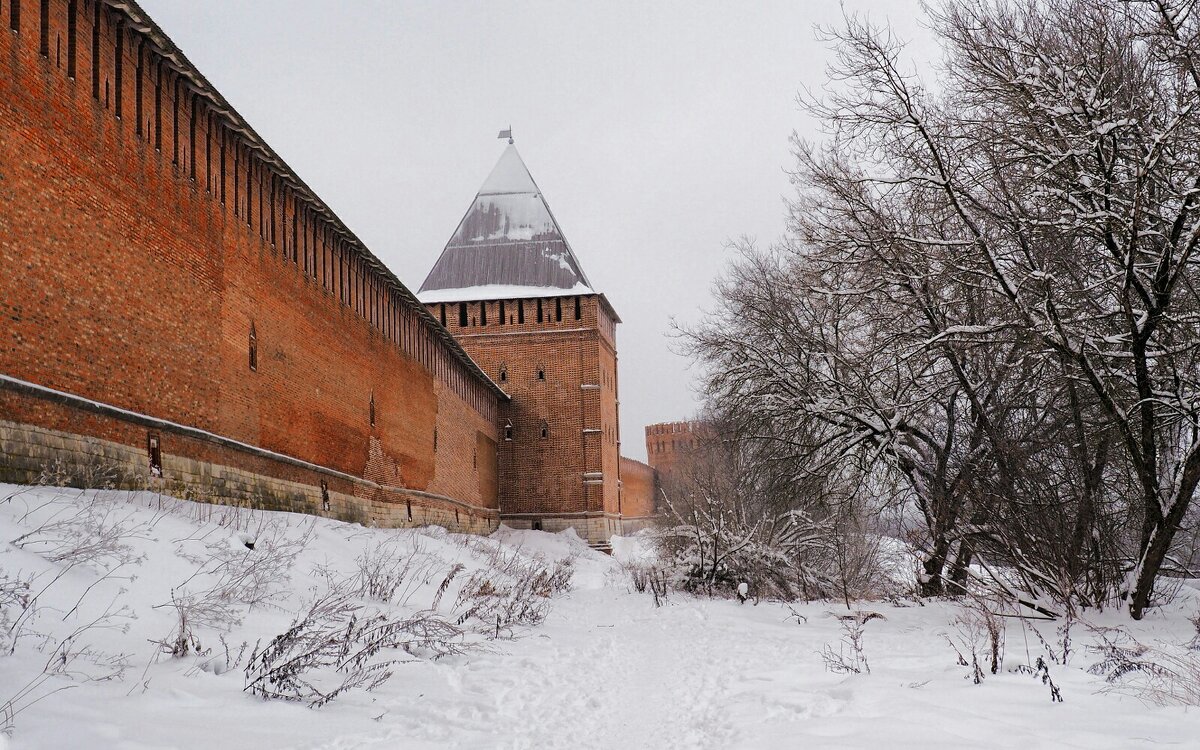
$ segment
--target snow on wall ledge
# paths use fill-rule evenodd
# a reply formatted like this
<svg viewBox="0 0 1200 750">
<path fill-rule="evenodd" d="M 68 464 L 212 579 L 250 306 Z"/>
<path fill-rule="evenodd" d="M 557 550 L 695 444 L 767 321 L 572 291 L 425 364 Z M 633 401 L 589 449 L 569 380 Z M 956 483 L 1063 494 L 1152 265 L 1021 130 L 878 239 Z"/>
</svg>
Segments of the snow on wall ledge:
<svg viewBox="0 0 1200 750">
<path fill-rule="evenodd" d="M 557 288 L 530 286 L 520 286 L 495 284 L 453 289 L 439 289 L 424 291 L 418 295 L 419 300 L 425 304 L 448 302 L 511 299 L 528 299 L 595 294 L 594 290 L 582 283 L 577 283 L 573 288 Z"/>
</svg>

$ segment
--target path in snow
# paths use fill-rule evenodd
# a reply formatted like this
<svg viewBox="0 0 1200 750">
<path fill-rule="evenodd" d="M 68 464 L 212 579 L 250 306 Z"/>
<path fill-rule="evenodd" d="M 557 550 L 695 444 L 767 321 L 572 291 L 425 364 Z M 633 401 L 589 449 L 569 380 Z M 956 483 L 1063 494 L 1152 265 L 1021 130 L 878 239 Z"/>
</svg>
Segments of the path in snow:
<svg viewBox="0 0 1200 750">
<path fill-rule="evenodd" d="M 649 595 L 631 592 L 625 571 L 572 535 L 501 530 L 490 542 L 429 530 L 378 530 L 281 513 L 238 511 L 164 500 L 149 493 L 102 493 L 97 506 L 148 526 L 128 541 L 136 556 L 128 572 L 103 582 L 97 569 L 76 567 L 51 589 L 16 653 L 0 658 L 0 700 L 41 673 L 46 657 L 38 633 L 67 632 L 116 600 L 130 609 L 114 626 L 87 632 L 97 654 L 130 654 L 124 680 L 85 682 L 58 677 L 37 694 L 46 696 L 18 717 L 11 750 L 112 748 L 116 750 L 217 747 L 223 750 L 350 750 L 354 748 L 709 750 L 718 748 L 1087 748 L 1200 747 L 1200 711 L 1144 706 L 1134 698 L 1102 693 L 1104 681 L 1085 669 L 1098 659 L 1085 650 L 1091 636 L 1078 625 L 1070 667 L 1050 666 L 1066 703 L 1051 703 L 1046 685 L 1014 670 L 1033 662 L 1044 650 L 1017 620 L 1007 620 L 1005 670 L 974 686 L 958 665 L 945 635 L 956 635 L 952 622 L 961 611 L 943 602 L 922 606 L 867 605 L 887 617 L 865 625 L 865 649 L 872 674 L 837 675 L 826 670 L 819 652 L 841 636 L 834 602 L 798 606 L 808 622 L 789 621 L 787 609 L 777 604 L 745 605 L 676 594 L 657 609 Z M 219 655 L 218 635 L 235 644 L 265 642 L 288 626 L 313 595 L 328 588 L 327 574 L 353 572 L 356 559 L 382 542 L 438 563 L 398 612 L 428 607 L 446 570 L 464 563 L 468 571 L 485 569 L 496 542 L 505 546 L 505 554 L 578 555 L 572 592 L 554 598 L 547 622 L 518 632 L 518 638 L 485 643 L 487 649 L 432 662 L 418 660 L 396 666 L 394 678 L 373 693 L 350 692 L 319 710 L 245 695 L 241 670 L 218 674 L 199 667 Z M 198 573 L 193 554 L 229 543 L 240 551 L 245 530 L 264 535 L 263 540 L 313 537 L 292 565 L 285 597 L 270 605 L 248 608 L 228 632 L 209 629 L 201 633 L 217 656 L 162 657 L 155 642 L 173 632 L 176 617 L 161 605 Z M 32 545 L 12 545 L 36 526 L 89 501 L 83 492 L 53 489 L 6 488 L 0 500 L 0 573 L 51 580 L 60 571 Z M 1200 593 L 1185 590 L 1171 606 L 1130 624 L 1121 613 L 1104 614 L 1097 625 L 1126 625 L 1144 642 L 1185 643 L 1195 632 L 1186 618 L 1200 608 Z M 1055 644 L 1055 623 L 1043 624 L 1043 637 Z"/>
<path fill-rule="evenodd" d="M 560 602 L 545 625 L 518 641 L 502 644 L 503 652 L 438 667 L 422 676 L 423 696 L 384 720 L 392 726 L 311 745 L 323 749 L 387 747 L 524 748 L 639 748 L 673 750 L 812 747 L 891 748 L 1108 748 L 1200 746 L 1200 712 L 1144 707 L 1134 699 L 1095 693 L 1101 683 L 1078 668 L 1053 670 L 1068 702 L 1052 704 L 1046 687 L 1028 676 L 1007 672 L 972 686 L 940 634 L 954 612 L 946 606 L 879 608 L 888 619 L 867 624 L 866 649 L 874 673 L 848 676 L 827 673 L 818 652 L 825 643 L 837 643 L 839 632 L 831 604 L 800 606 L 809 623 L 786 622 L 786 610 L 776 605 L 753 606 L 678 597 L 656 610 L 649 597 L 612 586 L 578 590 Z M 1018 628 L 1009 631 L 1008 669 L 1025 661 L 1024 640 Z"/>
</svg>

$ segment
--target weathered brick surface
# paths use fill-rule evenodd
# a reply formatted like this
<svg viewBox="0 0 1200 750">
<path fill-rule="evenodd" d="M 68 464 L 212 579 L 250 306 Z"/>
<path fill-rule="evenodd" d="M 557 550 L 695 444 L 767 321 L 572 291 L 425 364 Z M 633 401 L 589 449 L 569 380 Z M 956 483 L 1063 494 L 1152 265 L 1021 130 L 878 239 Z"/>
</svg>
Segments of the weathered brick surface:
<svg viewBox="0 0 1200 750">
<path fill-rule="evenodd" d="M 497 508 L 495 459 L 497 396 L 437 338 L 436 329 L 323 207 L 268 152 L 259 150 L 147 41 L 117 10 L 98 2 L 49 1 L 48 55 L 40 52 L 41 3 L 22 0 L 20 31 L 9 31 L 11 2 L 0 3 L 0 343 L 0 374 L 195 427 L 360 478 L 451 498 L 472 507 Z M 83 436 L 141 451 L 146 431 L 0 392 L 0 420 Z M 316 476 L 292 476 L 289 468 L 184 441 L 165 454 L 303 485 L 310 500 Z M 46 444 L 27 442 L 4 451 L 0 464 L 12 471 L 23 451 L 48 451 Z M 68 9 L 76 12 L 74 43 L 68 33 Z M 250 366 L 251 332 L 258 361 Z M 68 76 L 73 45 L 75 76 Z"/>
</svg>

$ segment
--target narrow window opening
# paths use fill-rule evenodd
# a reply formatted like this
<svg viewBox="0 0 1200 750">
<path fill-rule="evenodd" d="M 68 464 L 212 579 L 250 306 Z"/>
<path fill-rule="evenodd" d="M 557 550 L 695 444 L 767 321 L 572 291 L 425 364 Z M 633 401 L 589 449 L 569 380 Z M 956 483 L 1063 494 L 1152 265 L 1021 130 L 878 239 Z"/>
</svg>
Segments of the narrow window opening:
<svg viewBox="0 0 1200 750">
<path fill-rule="evenodd" d="M 253 182 L 254 176 L 254 163 L 253 156 L 247 152 L 245 189 L 246 195 L 246 207 L 245 216 L 247 228 L 252 226 L 253 214 L 254 186 Z M 177 162 L 177 155 L 174 160 Z"/>
<path fill-rule="evenodd" d="M 299 217 L 294 200 L 292 204 L 291 221 L 291 255 L 294 260 L 297 256 L 300 237 L 299 232 Z M 315 253 L 310 255 L 307 243 L 307 233 L 304 239 L 304 254 L 306 271 L 312 274 L 312 278 L 316 279 L 317 275 Z M 286 228 L 285 230 L 285 240 L 286 238 Z M 287 251 L 285 247 L 285 256 Z"/>
<path fill-rule="evenodd" d="M 555 318 L 556 322 L 562 322 L 562 309 L 561 298 L 555 298 Z"/>
<path fill-rule="evenodd" d="M 508 371 L 506 365 L 502 365 L 499 372 L 499 377 L 501 382 L 505 382 L 508 378 Z"/>
<path fill-rule="evenodd" d="M 162 74 L 161 62 L 156 67 L 155 83 L 154 90 L 154 122 L 153 126 L 154 136 L 154 144 L 156 151 L 161 151 L 162 145 Z M 222 200 L 224 203 L 224 182 L 222 182 Z M 224 159 L 224 144 L 222 144 L 222 159 Z M 222 168 L 224 168 L 224 162 L 222 162 Z"/>
<path fill-rule="evenodd" d="M 476 449 L 474 450 L 473 451 L 473 469 L 477 469 L 478 468 L 477 455 L 477 449 Z"/>
<path fill-rule="evenodd" d="M 412 522 L 413 518 L 411 500 L 406 500 L 406 507 L 408 520 Z"/>
<path fill-rule="evenodd" d="M 577 321 L 581 320 L 581 304 L 580 297 L 576 296 L 574 300 L 574 319 Z"/>
<path fill-rule="evenodd" d="M 459 303 L 459 327 L 467 327 L 468 323 L 468 308 L 467 303 Z"/>
<path fill-rule="evenodd" d="M 93 2 L 92 52 L 91 60 L 92 66 L 92 92 L 93 98 L 98 100 L 100 93 L 99 82 L 100 78 L 99 59 L 101 11 L 100 2 Z"/>
<path fill-rule="evenodd" d="M 547 421 L 543 420 L 540 426 L 540 439 L 548 439 L 548 426 Z"/>
<path fill-rule="evenodd" d="M 75 79 L 76 75 L 76 42 L 77 22 L 76 17 L 78 0 L 70 0 L 68 7 L 67 32 L 67 74 L 69 78 Z"/>
<path fill-rule="evenodd" d="M 328 484 L 326 480 L 321 480 L 320 485 L 322 504 L 322 509 L 325 513 L 330 511 L 330 499 L 329 495 Z"/>
<path fill-rule="evenodd" d="M 507 442 L 511 442 L 513 438 L 513 426 L 511 421 L 506 421 L 504 428 L 504 440 Z"/>
<path fill-rule="evenodd" d="M 255 325 L 252 321 L 250 329 L 248 346 L 249 350 L 248 356 L 249 366 L 252 371 L 257 371 L 258 358 L 257 355 L 257 338 Z"/>
<path fill-rule="evenodd" d="M 235 140 L 233 144 L 233 148 L 231 169 L 233 176 L 233 212 L 234 216 L 239 216 L 240 202 L 240 179 L 239 162 L 240 150 Z"/>
<path fill-rule="evenodd" d="M 151 476 L 156 477 L 163 477 L 160 436 L 156 433 L 148 433 L 148 451 L 149 465 Z"/>
<path fill-rule="evenodd" d="M 482 326 L 487 327 L 487 302 L 480 302 L 480 322 Z"/>
<path fill-rule="evenodd" d="M 172 144 L 173 148 L 172 159 L 172 166 L 176 168 L 179 166 L 180 156 L 179 131 L 179 104 L 181 89 L 181 78 L 176 73 L 172 86 Z"/>
<path fill-rule="evenodd" d="M 531 521 L 531 530 L 542 531 L 543 529 L 543 523 L 541 519 L 536 519 Z"/>
<path fill-rule="evenodd" d="M 144 54 L 143 45 L 139 43 L 135 73 L 135 134 L 142 137 L 143 131 L 143 94 Z"/>
<path fill-rule="evenodd" d="M 10 0 L 10 26 L 13 32 L 20 32 L 20 0 Z"/>
<path fill-rule="evenodd" d="M 373 392 L 370 397 L 369 406 L 369 417 L 370 425 L 373 429 L 376 425 L 376 405 Z"/>
<path fill-rule="evenodd" d="M 543 365 L 539 365 L 537 371 L 537 380 L 543 381 L 546 379 L 545 374 L 545 369 Z"/>
<path fill-rule="evenodd" d="M 523 300 L 518 300 L 518 324 L 525 324 L 525 317 L 523 304 Z"/>
<path fill-rule="evenodd" d="M 123 24 L 117 24 L 114 52 L 114 60 L 115 102 L 115 116 L 120 119 L 123 113 L 123 59 L 124 43 L 123 45 L 124 31 Z"/>
<path fill-rule="evenodd" d="M 440 322 L 443 327 L 447 324 L 446 310 L 446 306 L 444 303 L 440 305 Z"/>
<path fill-rule="evenodd" d="M 499 325 L 506 325 L 506 314 L 505 303 L 502 299 L 499 303 Z"/>
<path fill-rule="evenodd" d="M 39 47 L 40 54 L 46 57 L 49 57 L 49 0 L 41 0 L 40 5 L 40 26 L 39 30 L 40 34 Z"/>
<path fill-rule="evenodd" d="M 197 177 L 196 160 L 197 105 L 198 103 L 197 98 L 194 94 L 190 99 L 189 134 L 189 148 L 188 163 L 189 178 L 193 183 Z"/>
<path fill-rule="evenodd" d="M 536 321 L 539 323 L 543 322 L 543 307 L 542 300 L 538 298 L 537 302 L 536 317 Z"/>
</svg>

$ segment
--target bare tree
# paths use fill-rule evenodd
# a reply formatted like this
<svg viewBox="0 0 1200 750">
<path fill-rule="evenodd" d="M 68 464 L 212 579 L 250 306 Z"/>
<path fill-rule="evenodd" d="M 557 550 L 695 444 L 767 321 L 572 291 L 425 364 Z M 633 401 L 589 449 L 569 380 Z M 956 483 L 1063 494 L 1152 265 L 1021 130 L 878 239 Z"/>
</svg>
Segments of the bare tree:
<svg viewBox="0 0 1200 750">
<path fill-rule="evenodd" d="M 1140 619 L 1200 479 L 1200 431 L 1197 420 L 1197 304 L 1193 253 L 1200 235 L 1197 90 L 1200 86 L 1198 19 L 1191 2 L 1112 3 L 1101 0 L 953 1 L 932 14 L 947 57 L 940 96 L 933 96 L 900 68 L 897 45 L 886 32 L 853 19 L 831 36 L 839 53 L 835 76 L 843 87 L 811 105 L 830 125 L 834 136 L 826 147 L 801 149 L 801 174 L 837 173 L 860 188 L 859 204 L 826 194 L 821 206 L 851 221 L 861 208 L 889 204 L 902 195 L 917 197 L 930 209 L 921 226 L 894 222 L 887 229 L 918 252 L 952 250 L 961 288 L 988 302 L 1002 328 L 987 335 L 1016 331 L 1038 343 L 1041 358 L 1058 360 L 1062 380 L 1072 382 L 1100 407 L 1101 423 L 1089 426 L 1099 442 L 1109 431 L 1139 490 L 1140 533 L 1125 586 L 1132 616 Z"/>
<path fill-rule="evenodd" d="M 1200 478 L 1200 303 L 1193 254 L 1200 236 L 1200 11 L 1183 1 L 1111 3 L 1105 0 L 948 0 L 930 13 L 946 59 L 934 94 L 900 64 L 901 45 L 886 30 L 854 18 L 822 34 L 836 49 L 828 89 L 802 102 L 828 129 L 822 144 L 796 142 L 795 198 L 785 241 L 765 251 L 743 243 L 739 257 L 716 287 L 720 308 L 706 323 L 685 333 L 691 351 L 708 366 L 707 395 L 757 440 L 774 445 L 798 467 L 794 477 L 819 477 L 855 470 L 872 483 L 880 501 L 910 508 L 920 520 L 925 593 L 960 591 L 974 562 L 1005 570 L 990 581 L 1032 605 L 1048 594 L 1070 607 L 1125 598 L 1135 619 L 1151 604 L 1160 572 L 1192 557 L 1191 540 L 1179 536 Z"/>
</svg>

